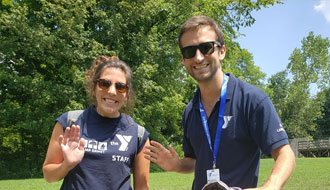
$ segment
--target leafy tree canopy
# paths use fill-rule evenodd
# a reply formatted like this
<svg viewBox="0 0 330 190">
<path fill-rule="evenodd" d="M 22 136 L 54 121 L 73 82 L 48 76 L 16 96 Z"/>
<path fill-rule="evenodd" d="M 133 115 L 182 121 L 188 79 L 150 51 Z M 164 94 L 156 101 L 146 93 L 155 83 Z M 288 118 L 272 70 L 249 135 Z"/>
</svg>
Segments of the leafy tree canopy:
<svg viewBox="0 0 330 190">
<path fill-rule="evenodd" d="M 193 15 L 204 14 L 212 17 L 219 22 L 224 31 L 228 55 L 224 64 L 224 69 L 233 73 L 243 79 L 262 87 L 263 83 L 257 82 L 265 76 L 253 63 L 251 54 L 234 42 L 239 27 L 252 25 L 254 21 L 251 12 L 280 2 L 275 0 L 224 0 L 220 1 L 212 0 L 123 0 L 119 1 L 97 0 L 84 1 L 80 0 L 2 0 L 0 6 L 0 150 L 0 157 L 6 159 L 0 160 L 1 178 L 6 176 L 19 177 L 27 177 L 40 176 L 40 170 L 55 119 L 61 114 L 69 110 L 86 108 L 88 104 L 84 89 L 84 73 L 89 67 L 92 60 L 99 55 L 116 55 L 131 66 L 134 73 L 134 84 L 137 97 L 136 107 L 132 115 L 139 124 L 144 125 L 151 134 L 151 138 L 159 141 L 164 144 L 180 144 L 182 139 L 181 120 L 181 115 L 185 105 L 190 99 L 196 87 L 195 83 L 187 74 L 182 66 L 177 37 L 180 25 L 188 18 Z M 27 173 L 17 173 L 19 165 Z M 10 167 L 3 166 L 11 162 Z"/>
</svg>

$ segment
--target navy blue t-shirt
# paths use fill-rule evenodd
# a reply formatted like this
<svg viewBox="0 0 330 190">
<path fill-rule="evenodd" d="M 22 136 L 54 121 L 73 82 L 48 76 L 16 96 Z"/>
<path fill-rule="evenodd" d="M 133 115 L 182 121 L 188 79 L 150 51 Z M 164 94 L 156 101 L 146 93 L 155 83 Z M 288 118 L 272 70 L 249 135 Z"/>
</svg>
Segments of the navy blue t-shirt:
<svg viewBox="0 0 330 190">
<path fill-rule="evenodd" d="M 65 190 L 72 189 L 98 189 L 102 190 L 107 189 L 130 190 L 132 189 L 130 176 L 135 156 L 143 147 L 149 135 L 149 134 L 146 130 L 143 136 L 143 140 L 138 148 L 138 129 L 137 125 L 129 115 L 122 114 L 117 118 L 109 118 L 103 117 L 97 113 L 94 106 L 91 106 L 83 112 L 75 123 L 80 126 L 80 136 L 84 138 L 86 142 L 85 147 L 85 152 L 83 160 L 74 168 L 70 171 L 64 179 L 61 189 Z M 63 130 L 65 130 L 67 123 L 68 111 L 55 120 L 63 125 Z"/>
<path fill-rule="evenodd" d="M 220 170 L 220 179 L 231 187 L 235 186 L 243 188 L 249 188 L 256 187 L 258 182 L 259 166 L 261 151 L 269 155 L 273 150 L 283 145 L 288 144 L 288 137 L 282 125 L 279 117 L 275 109 L 268 96 L 260 89 L 236 78 L 230 74 L 226 74 L 230 77 L 228 83 L 223 127 L 219 151 L 217 157 L 216 165 Z M 210 148 L 204 131 L 200 115 L 199 103 L 200 92 L 198 88 L 192 101 L 186 107 L 183 116 L 184 137 L 183 148 L 185 157 L 190 157 L 196 159 L 194 183 L 193 190 L 200 190 L 207 182 L 206 170 L 212 169 L 213 158 L 213 154 Z M 217 126 L 220 100 L 218 101 L 212 111 L 208 119 L 208 123 L 213 147 Z"/>
</svg>

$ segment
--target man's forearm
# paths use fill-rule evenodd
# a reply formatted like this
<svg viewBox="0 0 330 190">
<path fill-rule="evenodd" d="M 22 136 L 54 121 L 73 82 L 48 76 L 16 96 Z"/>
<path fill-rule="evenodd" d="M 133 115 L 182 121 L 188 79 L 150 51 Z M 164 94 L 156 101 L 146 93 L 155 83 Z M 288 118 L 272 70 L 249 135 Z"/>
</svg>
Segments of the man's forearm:
<svg viewBox="0 0 330 190">
<path fill-rule="evenodd" d="M 272 152 L 272 155 L 275 160 L 275 163 L 272 170 L 271 174 L 267 180 L 263 187 L 267 187 L 264 189 L 276 190 L 280 190 L 284 185 L 291 175 L 295 167 L 295 157 L 290 145 L 285 145 L 283 146 L 278 148 Z"/>
</svg>

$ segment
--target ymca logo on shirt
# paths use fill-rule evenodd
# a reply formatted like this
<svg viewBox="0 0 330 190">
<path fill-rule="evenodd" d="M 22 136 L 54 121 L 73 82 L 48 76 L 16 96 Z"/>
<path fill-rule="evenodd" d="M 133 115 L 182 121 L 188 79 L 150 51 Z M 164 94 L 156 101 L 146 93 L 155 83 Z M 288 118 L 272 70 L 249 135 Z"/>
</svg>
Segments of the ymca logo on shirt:
<svg viewBox="0 0 330 190">
<path fill-rule="evenodd" d="M 128 136 L 124 135 L 116 134 L 116 137 L 120 140 L 121 144 L 118 150 L 121 151 L 127 151 L 128 147 L 128 143 L 131 141 L 132 137 L 133 136 Z"/>
<path fill-rule="evenodd" d="M 112 146 L 119 146 L 118 151 L 121 151 L 121 152 L 129 150 L 128 149 L 128 145 L 132 138 L 132 136 L 131 136 L 116 134 L 117 139 L 121 142 L 115 141 L 111 141 L 110 144 Z M 112 161 L 117 162 L 129 162 L 129 157 L 121 155 L 112 155 Z M 119 152 L 117 153 L 120 154 Z"/>
<path fill-rule="evenodd" d="M 228 124 L 232 117 L 233 116 L 224 116 L 224 122 L 222 128 L 225 129 L 228 127 Z"/>
</svg>

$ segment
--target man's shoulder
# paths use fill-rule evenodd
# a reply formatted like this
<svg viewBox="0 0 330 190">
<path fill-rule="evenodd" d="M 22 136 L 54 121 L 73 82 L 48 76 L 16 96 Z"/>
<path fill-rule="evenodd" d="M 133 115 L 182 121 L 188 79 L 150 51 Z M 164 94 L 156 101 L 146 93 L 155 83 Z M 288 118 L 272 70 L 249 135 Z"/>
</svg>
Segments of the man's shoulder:
<svg viewBox="0 0 330 190">
<path fill-rule="evenodd" d="M 186 106 L 182 115 L 182 123 L 184 127 L 185 125 L 185 124 L 190 117 L 191 119 L 190 114 L 191 116 L 193 109 L 194 111 L 194 104 L 195 106 L 194 101 L 195 100 L 191 100 Z"/>
<path fill-rule="evenodd" d="M 231 75 L 231 78 L 232 80 L 228 88 L 232 90 L 232 95 L 235 97 L 243 98 L 247 98 L 251 100 L 263 99 L 264 98 L 267 96 L 266 94 L 263 90 L 256 86 L 252 84 L 246 82 L 242 80 Z"/>
<path fill-rule="evenodd" d="M 191 100 L 186 106 L 184 110 L 183 116 L 184 118 L 182 119 L 186 119 L 188 114 L 190 113 L 193 107 L 193 100 Z"/>
<path fill-rule="evenodd" d="M 261 90 L 261 89 L 254 85 L 244 81 L 238 77 L 233 76 L 235 75 L 230 74 L 230 79 L 235 85 L 236 86 L 241 89 L 246 90 Z"/>
</svg>

